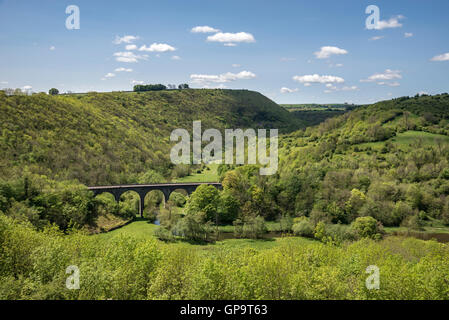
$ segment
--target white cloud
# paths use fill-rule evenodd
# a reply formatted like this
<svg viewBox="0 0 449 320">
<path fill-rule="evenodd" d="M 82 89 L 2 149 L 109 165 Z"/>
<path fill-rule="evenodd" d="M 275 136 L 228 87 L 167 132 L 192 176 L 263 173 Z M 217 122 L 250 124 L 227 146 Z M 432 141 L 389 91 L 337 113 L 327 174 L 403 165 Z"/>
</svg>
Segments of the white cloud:
<svg viewBox="0 0 449 320">
<path fill-rule="evenodd" d="M 134 80 L 133 80 L 130 82 L 134 85 L 139 84 L 144 84 L 144 81 Z"/>
<path fill-rule="evenodd" d="M 225 43 L 224 46 L 230 47 L 234 47 L 238 45 L 234 43 Z"/>
<path fill-rule="evenodd" d="M 239 64 L 232 64 L 232 67 L 237 68 L 241 67 L 241 65 Z"/>
<path fill-rule="evenodd" d="M 294 58 L 282 57 L 280 60 L 283 62 L 295 61 L 297 59 Z"/>
<path fill-rule="evenodd" d="M 55 46 L 51 46 L 49 49 L 50 51 L 54 51 L 55 50 Z"/>
<path fill-rule="evenodd" d="M 432 58 L 431 61 L 449 61 L 449 52 L 447 53 L 443 53 L 445 54 L 438 55 Z"/>
<path fill-rule="evenodd" d="M 400 86 L 400 83 L 396 81 L 397 82 L 379 82 L 376 84 L 380 85 L 384 85 L 392 87 L 395 87 Z"/>
<path fill-rule="evenodd" d="M 213 28 L 209 26 L 197 26 L 191 29 L 192 34 L 193 33 L 217 33 L 221 31 L 218 29 Z"/>
<path fill-rule="evenodd" d="M 340 89 L 343 91 L 354 91 L 358 90 L 358 87 L 356 86 L 345 86 Z"/>
<path fill-rule="evenodd" d="M 329 83 L 343 83 L 345 80 L 343 78 L 336 76 L 312 74 L 314 75 L 295 76 L 294 75 L 293 80 L 301 83 L 307 84 L 314 83 L 324 83 L 322 84 Z"/>
<path fill-rule="evenodd" d="M 366 79 L 362 80 L 359 81 L 363 82 L 372 82 L 385 80 L 402 79 L 401 71 L 397 70 L 386 69 L 384 73 L 376 73 L 372 75 Z"/>
<path fill-rule="evenodd" d="M 148 48 L 146 45 L 144 45 L 139 48 L 139 51 L 158 52 L 162 52 L 173 51 L 177 50 L 175 48 L 167 44 L 161 43 L 154 43 L 149 46 Z"/>
<path fill-rule="evenodd" d="M 194 83 L 224 83 L 233 81 L 240 80 L 254 79 L 257 76 L 253 73 L 248 71 L 243 71 L 239 73 L 233 73 L 229 72 L 222 74 L 218 75 L 196 74 L 191 74 L 190 77 Z"/>
<path fill-rule="evenodd" d="M 395 28 L 402 27 L 402 24 L 398 21 L 404 18 L 404 16 L 400 15 L 397 16 L 393 17 L 386 21 L 384 20 L 380 20 L 374 29 L 379 30 L 385 29 L 388 28 Z"/>
<path fill-rule="evenodd" d="M 349 53 L 345 50 L 337 47 L 331 46 L 324 46 L 319 49 L 321 50 L 314 53 L 317 59 L 323 59 L 328 58 L 332 55 L 334 54 L 337 55 L 345 54 Z"/>
<path fill-rule="evenodd" d="M 130 68 L 126 68 L 120 67 L 121 68 L 117 68 L 116 67 L 115 72 L 131 72 L 134 70 Z"/>
<path fill-rule="evenodd" d="M 372 41 L 374 41 L 382 39 L 386 36 L 375 36 L 369 39 Z"/>
<path fill-rule="evenodd" d="M 116 36 L 115 40 L 112 42 L 115 44 L 127 43 L 131 43 L 139 38 L 138 36 L 126 35 L 122 37 Z"/>
<path fill-rule="evenodd" d="M 110 78 L 115 77 L 115 74 L 113 73 L 108 73 L 103 77 L 106 78 Z"/>
<path fill-rule="evenodd" d="M 181 60 L 181 57 L 180 57 L 176 55 L 175 55 L 170 58 L 173 60 Z"/>
<path fill-rule="evenodd" d="M 298 92 L 299 90 L 298 88 L 292 89 L 286 87 L 282 87 L 280 90 L 281 93 L 286 94 L 284 93 L 289 93 Z"/>
<path fill-rule="evenodd" d="M 255 42 L 254 36 L 252 34 L 245 32 L 231 33 L 227 33 L 219 32 L 215 34 L 207 37 L 207 41 L 212 42 L 217 42 L 224 43 L 229 46 L 231 44 L 235 45 L 235 43 L 239 43 L 244 42 L 248 43 Z"/>
<path fill-rule="evenodd" d="M 413 33 L 408 33 L 407 31 L 405 34 L 404 32 L 404 37 L 407 38 L 413 37 Z"/>
<path fill-rule="evenodd" d="M 118 52 L 114 53 L 115 58 L 116 56 L 116 61 L 128 63 L 136 63 L 140 60 L 144 60 L 148 57 L 145 55 L 137 55 L 132 52 L 128 51 L 124 52 Z"/>
<path fill-rule="evenodd" d="M 27 85 L 23 87 L 22 86 L 22 90 L 26 91 L 30 91 L 32 88 L 32 86 L 31 85 Z"/>
<path fill-rule="evenodd" d="M 4 84 L 4 85 L 8 84 L 8 81 L 1 81 L 0 84 Z"/>
<path fill-rule="evenodd" d="M 203 85 L 202 88 L 207 89 L 223 89 L 227 88 L 227 86 L 223 84 L 218 84 L 220 85 Z"/>
<path fill-rule="evenodd" d="M 135 50 L 137 49 L 137 45 L 133 44 L 128 44 L 130 45 L 126 45 L 125 48 L 125 49 L 129 51 L 131 50 Z"/>
</svg>

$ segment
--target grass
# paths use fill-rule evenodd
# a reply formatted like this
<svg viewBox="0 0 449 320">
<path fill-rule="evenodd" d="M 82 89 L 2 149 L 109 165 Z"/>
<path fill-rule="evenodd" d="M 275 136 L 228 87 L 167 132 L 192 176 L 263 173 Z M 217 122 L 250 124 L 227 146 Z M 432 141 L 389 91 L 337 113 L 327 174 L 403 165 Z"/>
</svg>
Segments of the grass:
<svg viewBox="0 0 449 320">
<path fill-rule="evenodd" d="M 410 130 L 402 133 L 397 134 L 396 136 L 386 141 L 382 142 L 371 142 L 359 144 L 354 146 L 364 149 L 370 147 L 374 150 L 379 150 L 383 148 L 386 142 L 390 142 L 401 148 L 402 150 L 407 151 L 413 148 L 413 144 L 419 142 L 426 146 L 436 146 L 440 140 L 444 144 L 449 142 L 449 136 L 437 134 L 430 133 L 422 131 L 414 131 Z"/>
<path fill-rule="evenodd" d="M 181 241 L 168 244 L 170 245 L 185 246 L 191 246 L 203 250 L 220 250 L 224 248 L 242 248 L 265 249 L 269 249 L 284 244 L 306 244 L 316 241 L 310 239 L 299 237 L 280 237 L 282 238 L 262 239 L 228 239 L 208 244 L 203 245 L 189 244 L 191 243 Z M 130 223 L 118 229 L 105 233 L 93 235 L 93 237 L 98 237 L 99 240 L 110 240 L 115 237 L 122 235 L 127 235 L 135 237 L 138 241 L 143 241 L 154 238 L 154 232 L 157 226 L 144 219 L 137 218 L 136 221 Z M 268 223 L 269 230 L 275 228 L 276 223 Z"/>
<path fill-rule="evenodd" d="M 215 164 L 210 164 L 209 166 L 200 173 L 196 173 L 180 178 L 176 179 L 175 183 L 176 182 L 182 183 L 195 182 L 217 182 L 219 179 L 217 170 L 219 165 Z"/>
<path fill-rule="evenodd" d="M 136 218 L 136 220 L 122 227 L 109 232 L 103 233 L 97 235 L 93 235 L 94 237 L 98 237 L 102 239 L 110 239 L 117 236 L 122 235 L 131 235 L 139 239 L 144 240 L 152 238 L 154 231 L 158 226 L 152 223 L 147 220 L 139 218 Z"/>
</svg>

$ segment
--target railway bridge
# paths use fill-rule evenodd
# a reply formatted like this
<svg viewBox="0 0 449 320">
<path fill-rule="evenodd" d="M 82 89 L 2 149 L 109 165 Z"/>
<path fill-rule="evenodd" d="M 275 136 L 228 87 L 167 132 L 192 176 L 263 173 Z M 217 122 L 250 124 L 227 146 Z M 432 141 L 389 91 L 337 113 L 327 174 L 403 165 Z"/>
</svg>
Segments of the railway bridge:
<svg viewBox="0 0 449 320">
<path fill-rule="evenodd" d="M 211 182 L 194 182 L 190 183 L 171 183 L 149 184 L 133 184 L 125 185 L 103 186 L 99 186 L 89 187 L 87 188 L 93 192 L 95 196 L 105 192 L 112 194 L 118 203 L 122 194 L 128 191 L 134 191 L 139 195 L 140 199 L 139 212 L 141 216 L 143 216 L 145 196 L 150 192 L 154 190 L 158 190 L 162 192 L 164 196 L 165 203 L 168 201 L 170 196 L 173 191 L 181 189 L 186 191 L 190 195 L 194 191 L 201 185 L 211 185 L 217 188 L 217 189 L 221 189 L 222 187 L 221 183 Z"/>
</svg>

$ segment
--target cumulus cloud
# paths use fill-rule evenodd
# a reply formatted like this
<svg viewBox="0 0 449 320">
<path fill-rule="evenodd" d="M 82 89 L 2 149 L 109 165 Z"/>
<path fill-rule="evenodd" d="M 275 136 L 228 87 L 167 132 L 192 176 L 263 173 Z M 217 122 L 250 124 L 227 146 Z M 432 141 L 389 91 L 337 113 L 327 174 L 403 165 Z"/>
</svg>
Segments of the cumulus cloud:
<svg viewBox="0 0 449 320">
<path fill-rule="evenodd" d="M 404 37 L 407 38 L 413 37 L 413 33 L 408 33 L 407 31 L 405 34 L 404 32 Z"/>
<path fill-rule="evenodd" d="M 132 80 L 131 83 L 132 84 L 134 85 L 139 84 L 144 84 L 144 81 L 134 80 Z"/>
<path fill-rule="evenodd" d="M 397 82 L 382 82 L 384 81 L 376 83 L 379 85 L 384 85 L 392 87 L 395 87 L 400 86 L 400 83 L 396 81 Z"/>
<path fill-rule="evenodd" d="M 130 45 L 126 45 L 125 48 L 125 49 L 129 51 L 131 50 L 135 50 L 137 49 L 137 45 L 133 44 L 128 44 Z"/>
<path fill-rule="evenodd" d="M 255 39 L 253 35 L 247 32 L 229 33 L 228 33 L 219 32 L 215 34 L 207 37 L 207 41 L 212 42 L 217 42 L 224 43 L 229 46 L 230 44 L 235 45 L 235 43 L 243 43 L 241 42 L 250 43 L 255 42 Z"/>
<path fill-rule="evenodd" d="M 312 74 L 314 75 L 293 76 L 293 80 L 295 81 L 309 85 L 311 84 L 309 83 L 320 83 L 324 84 L 329 83 L 344 83 L 345 80 L 342 78 L 337 76 Z"/>
<path fill-rule="evenodd" d="M 358 87 L 356 86 L 345 86 L 340 89 L 343 91 L 354 91 L 358 90 Z"/>
<path fill-rule="evenodd" d="M 191 29 L 192 34 L 193 33 L 217 33 L 221 31 L 219 30 L 209 26 L 197 26 Z"/>
<path fill-rule="evenodd" d="M 121 68 L 117 68 L 116 67 L 115 72 L 131 72 L 134 70 L 130 68 L 126 68 L 120 67 Z"/>
<path fill-rule="evenodd" d="M 249 71 L 244 71 L 237 73 L 233 73 L 229 72 L 222 74 L 218 75 L 198 74 L 191 74 L 190 77 L 194 83 L 224 83 L 233 81 L 240 80 L 254 79 L 256 76 L 255 74 Z"/>
<path fill-rule="evenodd" d="M 140 38 L 137 36 L 130 35 L 126 35 L 122 37 L 118 36 L 116 36 L 115 40 L 112 42 L 115 44 L 127 43 L 131 43 Z"/>
<path fill-rule="evenodd" d="M 128 51 L 124 52 L 118 52 L 114 53 L 115 58 L 116 56 L 116 61 L 128 63 L 136 63 L 140 60 L 144 60 L 148 57 L 145 55 L 137 55 L 132 52 Z"/>
<path fill-rule="evenodd" d="M 108 73 L 103 77 L 106 78 L 110 78 L 115 77 L 115 74 L 113 73 Z"/>
<path fill-rule="evenodd" d="M 402 24 L 398 21 L 404 18 L 404 16 L 400 15 L 396 15 L 398 16 L 393 17 L 388 20 L 380 20 L 374 29 L 379 30 L 390 28 L 395 28 L 402 27 Z"/>
<path fill-rule="evenodd" d="M 401 71 L 397 70 L 386 69 L 385 72 L 381 73 L 376 73 L 367 78 L 368 79 L 361 80 L 361 82 L 371 82 L 387 80 L 402 79 Z"/>
<path fill-rule="evenodd" d="M 349 53 L 345 50 L 334 46 L 324 46 L 319 49 L 321 50 L 314 53 L 317 59 L 323 59 L 328 58 L 332 55 L 340 55 Z"/>
<path fill-rule="evenodd" d="M 438 55 L 432 58 L 431 61 L 449 61 L 449 52 L 447 53 L 443 53 L 445 54 Z"/>
<path fill-rule="evenodd" d="M 148 47 L 145 45 L 141 46 L 139 49 L 139 51 L 158 52 L 162 52 L 175 51 L 176 49 L 170 45 L 163 43 L 153 43 Z"/>
<path fill-rule="evenodd" d="M 292 89 L 286 87 L 282 87 L 280 90 L 281 93 L 286 94 L 284 93 L 289 93 L 298 92 L 299 90 L 298 88 Z"/>
<path fill-rule="evenodd" d="M 177 56 L 178 55 L 174 55 L 170 58 L 173 60 L 181 60 L 181 57 Z"/>
</svg>

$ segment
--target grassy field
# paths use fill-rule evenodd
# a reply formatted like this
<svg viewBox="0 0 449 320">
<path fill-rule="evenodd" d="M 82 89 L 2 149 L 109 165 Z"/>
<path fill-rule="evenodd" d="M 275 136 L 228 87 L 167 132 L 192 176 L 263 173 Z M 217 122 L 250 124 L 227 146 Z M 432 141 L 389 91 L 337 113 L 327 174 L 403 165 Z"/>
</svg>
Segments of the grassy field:
<svg viewBox="0 0 449 320">
<path fill-rule="evenodd" d="M 210 164 L 209 166 L 200 173 L 196 173 L 180 178 L 176 179 L 175 183 L 176 182 L 182 183 L 182 182 L 186 183 L 191 182 L 216 182 L 219 180 L 217 170 L 219 165 L 215 164 Z"/>
<path fill-rule="evenodd" d="M 421 143 L 424 145 L 432 145 L 434 146 L 441 142 L 445 144 L 449 142 L 449 137 L 444 135 L 435 134 L 421 131 L 406 131 L 398 134 L 394 137 L 386 141 L 380 142 L 374 142 L 364 143 L 356 145 L 359 148 L 366 148 L 370 147 L 375 150 L 380 150 L 388 142 L 390 142 L 397 146 L 406 151 L 411 149 L 415 143 Z"/>
<path fill-rule="evenodd" d="M 180 241 L 170 244 L 171 245 L 183 246 L 184 245 L 206 250 L 213 250 L 223 248 L 237 248 L 250 247 L 256 249 L 269 249 L 277 246 L 281 244 L 306 244 L 316 241 L 299 237 L 281 237 L 283 238 L 263 239 L 254 240 L 252 239 L 228 239 L 205 245 L 198 245 Z M 93 235 L 93 237 L 97 237 L 102 240 L 111 240 L 115 237 L 124 235 L 133 237 L 140 241 L 141 239 L 143 241 L 154 237 L 154 232 L 157 226 L 143 219 L 137 219 L 136 221 L 132 222 L 125 226 L 109 232 Z"/>
</svg>

